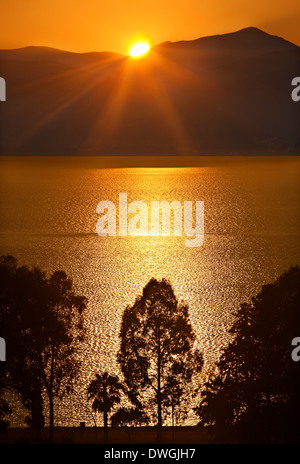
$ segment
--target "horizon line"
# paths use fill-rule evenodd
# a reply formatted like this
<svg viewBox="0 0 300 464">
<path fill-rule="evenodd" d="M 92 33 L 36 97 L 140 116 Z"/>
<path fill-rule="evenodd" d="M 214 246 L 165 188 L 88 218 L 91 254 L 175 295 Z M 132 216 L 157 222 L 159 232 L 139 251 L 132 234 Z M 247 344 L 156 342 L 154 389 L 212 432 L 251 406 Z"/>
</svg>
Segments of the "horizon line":
<svg viewBox="0 0 300 464">
<path fill-rule="evenodd" d="M 256 26 L 248 26 L 243 28 L 229 32 L 209 35 L 203 36 L 191 39 L 183 39 L 172 41 L 168 40 L 154 44 L 150 46 L 151 49 L 167 44 L 187 43 L 192 42 L 203 39 L 207 39 L 225 36 L 239 33 L 243 31 L 251 30 L 255 30 L 260 32 L 271 37 L 278 38 L 283 40 L 287 42 L 296 47 L 300 48 L 300 43 L 299 45 L 289 40 L 282 36 L 274 34 L 269 33 L 262 29 Z M 24 45 L 24 46 L 8 48 L 0 48 L 0 51 L 17 51 L 24 50 L 30 48 L 41 48 L 74 54 L 78 55 L 97 54 L 105 53 L 119 55 L 125 57 L 129 54 L 110 50 L 103 50 L 77 51 L 70 50 L 62 48 L 58 48 L 53 46 L 47 45 Z"/>
</svg>

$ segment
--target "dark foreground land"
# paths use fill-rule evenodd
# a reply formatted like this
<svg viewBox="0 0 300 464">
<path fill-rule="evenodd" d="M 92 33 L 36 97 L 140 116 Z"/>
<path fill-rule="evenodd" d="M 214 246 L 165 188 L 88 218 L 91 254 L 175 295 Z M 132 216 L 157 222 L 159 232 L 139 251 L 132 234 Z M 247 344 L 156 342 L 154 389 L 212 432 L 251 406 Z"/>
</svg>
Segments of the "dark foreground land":
<svg viewBox="0 0 300 464">
<path fill-rule="evenodd" d="M 206 444 L 213 443 L 215 438 L 212 428 L 208 427 L 201 428 L 199 427 L 163 427 L 162 438 L 161 443 L 174 444 Z M 54 443 L 61 444 L 104 444 L 104 432 L 102 427 L 56 427 L 54 433 Z M 137 427 L 128 429 L 120 428 L 113 428 L 109 429 L 109 435 L 108 444 L 153 444 L 157 443 L 157 430 L 152 427 Z M 49 429 L 45 428 L 37 434 L 29 428 L 9 428 L 6 433 L 0 435 L 0 444 L 24 444 L 49 443 Z"/>
</svg>

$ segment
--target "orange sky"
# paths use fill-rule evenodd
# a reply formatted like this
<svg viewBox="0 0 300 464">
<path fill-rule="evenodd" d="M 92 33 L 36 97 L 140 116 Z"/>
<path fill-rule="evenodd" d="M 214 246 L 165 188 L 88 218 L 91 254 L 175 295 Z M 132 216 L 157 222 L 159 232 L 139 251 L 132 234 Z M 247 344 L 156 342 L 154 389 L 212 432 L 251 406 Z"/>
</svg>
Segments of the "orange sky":
<svg viewBox="0 0 300 464">
<path fill-rule="evenodd" d="M 141 0 L 10 0 L 1 4 L 1 29 L 0 48 L 15 48 L 30 45 L 41 45 L 79 52 L 96 51 L 111 51 L 127 53 L 129 46 L 136 37 L 146 37 L 154 44 L 169 40 L 188 40 L 210 35 L 231 32 L 250 26 L 258 27 L 271 34 L 278 35 L 300 46 L 300 0 L 151 0 L 147 2 Z"/>
</svg>

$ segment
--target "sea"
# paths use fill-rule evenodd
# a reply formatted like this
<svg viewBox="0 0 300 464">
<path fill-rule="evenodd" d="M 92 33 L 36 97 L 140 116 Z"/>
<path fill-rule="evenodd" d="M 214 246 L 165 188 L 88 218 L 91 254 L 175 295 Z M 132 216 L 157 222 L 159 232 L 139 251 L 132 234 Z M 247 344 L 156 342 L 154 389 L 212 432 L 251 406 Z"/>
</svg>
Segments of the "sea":
<svg viewBox="0 0 300 464">
<path fill-rule="evenodd" d="M 188 304 L 191 323 L 196 334 L 195 346 L 202 351 L 204 358 L 203 379 L 211 372 L 231 337 L 228 332 L 234 321 L 234 313 L 241 303 L 248 302 L 258 293 L 263 285 L 272 282 L 291 266 L 300 265 L 300 159 L 296 157 L 200 157 L 189 161 L 170 157 L 166 162 L 123 160 L 92 157 L 25 157 L 0 157 L 0 255 L 14 255 L 20 264 L 40 268 L 48 273 L 61 269 L 72 279 L 76 292 L 86 296 L 88 301 L 84 319 L 87 335 L 80 348 L 82 367 L 73 394 L 55 403 L 55 425 L 76 426 L 83 421 L 88 425 L 101 424 L 101 416 L 95 416 L 87 399 L 87 386 L 97 373 L 106 370 L 111 374 L 120 374 L 116 357 L 120 344 L 119 335 L 122 315 L 127 305 L 132 305 L 151 277 L 169 280 L 178 299 Z M 108 201 L 118 205 L 119 193 L 127 193 L 128 202 L 143 201 L 150 207 L 152 201 L 204 202 L 204 241 L 200 247 L 186 247 L 186 235 L 176 236 L 171 231 L 170 236 L 118 236 L 99 236 L 95 227 L 100 216 L 96 210 L 99 202 Z M 16 400 L 10 422 L 14 426 L 23 424 L 24 412 Z"/>
</svg>

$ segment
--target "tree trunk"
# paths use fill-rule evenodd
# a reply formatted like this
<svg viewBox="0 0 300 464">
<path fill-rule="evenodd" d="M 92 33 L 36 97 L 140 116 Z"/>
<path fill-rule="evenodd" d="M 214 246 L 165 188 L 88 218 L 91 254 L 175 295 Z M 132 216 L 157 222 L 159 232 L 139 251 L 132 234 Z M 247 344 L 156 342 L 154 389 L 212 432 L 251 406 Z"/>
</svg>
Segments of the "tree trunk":
<svg viewBox="0 0 300 464">
<path fill-rule="evenodd" d="M 52 443 L 54 439 L 54 415 L 53 394 L 53 388 L 54 370 L 54 366 L 55 350 L 54 343 L 52 344 L 51 365 L 50 375 L 49 388 L 48 394 L 49 396 L 49 417 L 50 437 L 50 442 Z"/>
<path fill-rule="evenodd" d="M 158 389 L 157 396 L 157 402 L 158 420 L 158 427 L 161 428 L 162 426 L 162 415 L 161 398 L 161 394 L 160 389 Z"/>
<path fill-rule="evenodd" d="M 161 355 L 160 344 L 160 340 L 159 338 L 158 345 L 158 349 L 157 370 L 157 404 L 158 424 L 157 422 L 158 428 L 158 443 L 160 443 L 162 439 L 162 415 L 161 394 Z"/>
<path fill-rule="evenodd" d="M 103 415 L 104 423 L 104 443 L 108 443 L 108 415 L 107 411 L 104 411 Z"/>
<path fill-rule="evenodd" d="M 175 408 L 173 402 L 172 403 L 171 409 L 172 413 L 172 443 L 174 443 L 174 410 Z"/>
</svg>

